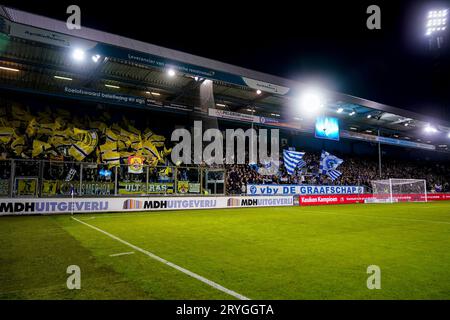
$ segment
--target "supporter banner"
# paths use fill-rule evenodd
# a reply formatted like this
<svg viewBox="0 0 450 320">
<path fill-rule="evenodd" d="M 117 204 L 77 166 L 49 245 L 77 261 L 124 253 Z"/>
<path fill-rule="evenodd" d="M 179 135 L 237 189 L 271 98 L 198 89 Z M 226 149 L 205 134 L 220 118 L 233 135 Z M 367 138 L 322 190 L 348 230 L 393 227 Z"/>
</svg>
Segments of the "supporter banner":
<svg viewBox="0 0 450 320">
<path fill-rule="evenodd" d="M 189 183 L 189 193 L 200 193 L 200 183 Z"/>
<path fill-rule="evenodd" d="M 114 195 L 114 189 L 115 185 L 114 182 L 83 182 L 81 185 L 81 195 L 98 196 L 103 196 Z"/>
<path fill-rule="evenodd" d="M 177 192 L 180 194 L 184 194 L 188 192 L 189 190 L 189 182 L 187 181 L 178 181 L 177 184 Z"/>
<path fill-rule="evenodd" d="M 149 183 L 147 191 L 147 184 L 144 182 L 119 182 L 118 187 L 118 193 L 122 195 L 131 194 L 129 195 L 136 194 L 170 194 L 174 193 L 174 183 Z"/>
<path fill-rule="evenodd" d="M 321 195 L 323 196 L 315 195 L 302 195 L 298 197 L 300 206 L 326 205 L 341 204 L 348 204 L 365 203 L 365 200 L 373 198 L 373 194 L 362 194 L 358 195 Z M 416 201 L 425 201 L 425 194 L 404 194 L 402 195 L 395 195 L 395 199 L 399 202 Z M 450 200 L 450 194 L 438 193 L 433 194 L 427 194 L 427 201 L 437 201 Z"/>
<path fill-rule="evenodd" d="M 324 186 L 302 185 L 265 185 L 247 184 L 247 195 L 304 195 L 309 195 L 342 194 L 364 194 L 364 187 L 360 186 Z"/>
<path fill-rule="evenodd" d="M 144 158 L 140 156 L 129 156 L 128 159 L 128 172 L 134 174 L 138 174 L 143 173 Z"/>
<path fill-rule="evenodd" d="M 0 200 L 0 215 L 50 214 L 55 213 L 69 213 L 106 212 L 149 211 L 170 210 L 211 209 L 217 208 L 246 207 L 289 206 L 293 206 L 293 197 L 289 196 L 281 196 L 277 197 L 266 197 L 262 198 L 256 197 L 166 197 L 115 198 L 88 198 L 62 199 L 58 198 L 44 199 L 29 198 L 25 199 L 8 199 Z"/>
<path fill-rule="evenodd" d="M 37 185 L 38 179 L 36 178 L 17 178 L 16 181 L 17 181 L 16 192 L 17 196 L 26 196 L 37 195 Z"/>
<path fill-rule="evenodd" d="M 10 180 L 2 179 L 0 181 L 0 196 L 8 196 L 9 194 L 9 190 Z"/>
<path fill-rule="evenodd" d="M 79 182 L 70 182 L 58 180 L 44 180 L 42 183 L 41 195 L 45 197 L 49 197 L 59 195 L 70 195 L 72 187 L 75 189 L 75 193 L 79 195 Z M 81 195 L 90 196 L 108 196 L 114 194 L 114 182 L 92 182 L 84 181 L 81 185 Z"/>
</svg>

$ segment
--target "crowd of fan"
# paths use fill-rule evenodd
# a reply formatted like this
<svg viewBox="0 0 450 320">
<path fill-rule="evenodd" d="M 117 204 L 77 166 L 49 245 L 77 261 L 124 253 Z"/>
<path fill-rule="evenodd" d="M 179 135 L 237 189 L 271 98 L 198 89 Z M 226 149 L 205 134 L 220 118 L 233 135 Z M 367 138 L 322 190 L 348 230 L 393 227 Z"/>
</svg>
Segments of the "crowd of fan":
<svg viewBox="0 0 450 320">
<path fill-rule="evenodd" d="M 362 157 L 354 157 L 342 156 L 343 162 L 337 169 L 343 174 L 333 182 L 328 176 L 319 173 L 320 152 L 316 153 L 306 153 L 303 159 L 306 163 L 306 166 L 296 171 L 293 175 L 289 175 L 286 171 L 281 160 L 279 169 L 276 175 L 260 175 L 257 170 L 248 165 L 231 165 L 227 167 L 228 174 L 227 185 L 227 192 L 236 194 L 245 193 L 247 184 L 298 184 L 321 185 L 355 185 L 364 186 L 369 192 L 371 189 L 371 181 L 379 179 L 399 178 L 404 179 L 426 179 L 429 191 L 444 192 L 450 192 L 450 168 L 442 163 L 436 163 L 428 162 L 425 164 L 411 161 L 409 162 L 387 159 L 383 160 L 382 173 L 380 178 L 379 171 L 378 161 L 374 159 Z"/>
</svg>

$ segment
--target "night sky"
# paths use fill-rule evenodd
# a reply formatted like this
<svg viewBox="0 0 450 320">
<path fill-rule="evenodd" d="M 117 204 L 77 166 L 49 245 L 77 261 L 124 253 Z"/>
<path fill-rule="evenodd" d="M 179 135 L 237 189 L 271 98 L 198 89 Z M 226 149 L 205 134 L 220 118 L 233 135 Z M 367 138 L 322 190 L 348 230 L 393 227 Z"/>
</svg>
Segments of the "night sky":
<svg viewBox="0 0 450 320">
<path fill-rule="evenodd" d="M 296 1 L 185 1 L 181 2 L 159 1 L 42 1 L 2 1 L 2 3 L 20 9 L 63 20 L 67 18 L 66 9 L 69 4 L 78 4 L 82 11 L 82 25 L 252 69 L 308 83 L 417 112 L 444 118 L 450 122 L 450 85 L 449 50 L 442 50 L 439 57 L 429 50 L 424 28 L 427 10 L 437 7 L 450 8 L 450 1 L 359 1 L 353 5 L 348 1 Z M 371 3 L 381 7 L 381 30 L 367 30 L 366 25 L 366 9 Z M 450 32 L 447 39 L 450 43 Z"/>
</svg>

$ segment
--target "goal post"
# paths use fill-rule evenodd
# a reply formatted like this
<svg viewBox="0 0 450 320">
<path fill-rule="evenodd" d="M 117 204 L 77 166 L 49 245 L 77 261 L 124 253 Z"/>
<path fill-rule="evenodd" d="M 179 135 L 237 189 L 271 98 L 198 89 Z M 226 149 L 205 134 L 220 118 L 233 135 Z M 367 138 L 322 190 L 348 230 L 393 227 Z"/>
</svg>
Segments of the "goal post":
<svg viewBox="0 0 450 320">
<path fill-rule="evenodd" d="M 427 202 L 428 200 L 426 180 L 422 179 L 386 179 L 384 180 L 375 180 L 371 181 L 373 195 L 372 202 L 388 203 L 401 202 Z"/>
</svg>

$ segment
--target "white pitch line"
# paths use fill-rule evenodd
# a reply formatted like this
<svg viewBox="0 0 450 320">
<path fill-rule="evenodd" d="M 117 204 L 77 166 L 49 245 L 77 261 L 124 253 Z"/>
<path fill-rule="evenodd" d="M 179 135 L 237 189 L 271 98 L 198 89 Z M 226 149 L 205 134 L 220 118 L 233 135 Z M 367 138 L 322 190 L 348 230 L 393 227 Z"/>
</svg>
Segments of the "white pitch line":
<svg viewBox="0 0 450 320">
<path fill-rule="evenodd" d="M 208 285 L 218 290 L 228 294 L 238 299 L 243 300 L 250 300 L 249 298 L 229 289 L 226 288 L 214 282 L 191 271 L 179 266 L 156 255 L 150 252 L 128 242 L 118 237 L 99 228 L 80 220 L 76 218 L 72 217 L 72 219 L 91 228 L 108 236 L 113 239 L 122 243 L 148 256 L 153 259 L 158 261 L 179 271 Z"/>
<path fill-rule="evenodd" d="M 123 253 L 119 253 L 108 255 L 111 257 L 115 257 L 119 256 L 128 255 L 134 254 L 134 252 L 121 252 Z"/>
</svg>

